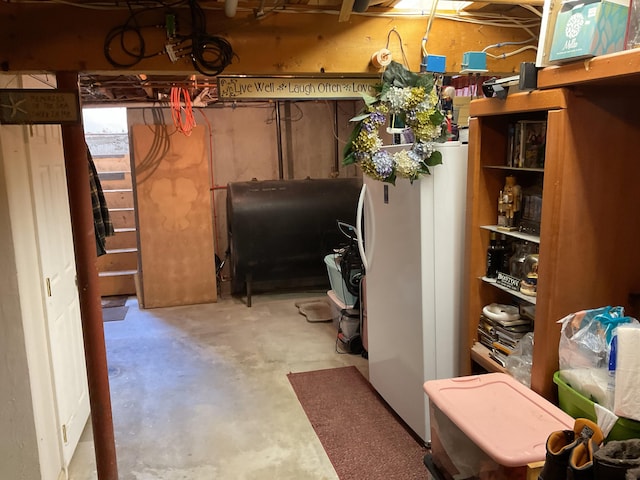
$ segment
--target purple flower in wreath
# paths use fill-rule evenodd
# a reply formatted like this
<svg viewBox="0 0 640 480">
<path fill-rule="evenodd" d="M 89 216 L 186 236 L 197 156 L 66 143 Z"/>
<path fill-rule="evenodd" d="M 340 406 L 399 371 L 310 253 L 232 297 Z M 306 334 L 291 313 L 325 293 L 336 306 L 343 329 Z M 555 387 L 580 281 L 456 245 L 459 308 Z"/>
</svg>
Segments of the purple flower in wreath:
<svg viewBox="0 0 640 480">
<path fill-rule="evenodd" d="M 429 158 L 435 150 L 433 143 L 429 142 L 424 142 L 420 141 L 415 143 L 412 150 L 414 152 L 423 160 Z"/>
<path fill-rule="evenodd" d="M 350 120 L 358 123 L 344 149 L 343 165 L 359 164 L 364 174 L 374 179 L 392 183 L 398 178 L 404 177 L 412 181 L 429 173 L 425 163 L 437 163 L 438 159 L 429 162 L 433 153 L 433 148 L 430 144 L 441 136 L 442 113 L 437 108 L 438 96 L 435 79 L 428 75 L 416 74 L 397 62 L 393 62 L 386 68 L 382 78 L 382 84 L 375 89 L 376 95 L 362 94 L 365 104 L 365 110 Z M 402 133 L 405 143 L 414 145 L 392 155 L 382 150 L 383 142 L 379 132 L 380 128 L 387 124 L 388 117 L 402 117 L 404 126 Z M 410 151 L 417 145 L 416 151 Z M 392 126 L 396 126 L 395 122 L 391 121 Z"/>
<path fill-rule="evenodd" d="M 408 153 L 409 156 L 411 160 L 412 160 L 416 163 L 419 163 L 423 161 L 424 159 L 424 157 L 418 152 L 414 150 L 410 150 Z"/>
<path fill-rule="evenodd" d="M 405 143 L 414 143 L 415 141 L 415 136 L 412 129 L 411 128 L 407 128 L 403 133 Z"/>
<path fill-rule="evenodd" d="M 371 113 L 370 118 L 371 122 L 378 125 L 382 125 L 382 124 L 386 123 L 386 115 L 383 113 L 379 111 L 375 111 Z"/>
<path fill-rule="evenodd" d="M 384 150 L 380 150 L 372 156 L 372 161 L 377 172 L 380 176 L 386 178 L 392 173 L 393 169 L 393 163 L 394 163 L 392 155 L 388 151 Z"/>
<path fill-rule="evenodd" d="M 376 132 L 378 127 L 373 123 L 371 122 L 363 122 L 362 127 L 365 132 L 370 133 Z"/>
</svg>

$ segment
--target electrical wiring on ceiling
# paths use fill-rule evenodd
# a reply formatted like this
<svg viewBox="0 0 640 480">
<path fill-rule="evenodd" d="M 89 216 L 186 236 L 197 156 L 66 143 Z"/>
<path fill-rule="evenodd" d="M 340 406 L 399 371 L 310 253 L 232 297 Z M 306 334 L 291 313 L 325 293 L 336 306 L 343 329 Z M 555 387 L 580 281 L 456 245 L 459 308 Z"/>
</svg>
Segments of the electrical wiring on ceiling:
<svg viewBox="0 0 640 480">
<path fill-rule="evenodd" d="M 280 120 L 283 121 L 298 122 L 304 118 L 304 114 L 302 110 L 298 105 L 296 101 L 290 101 L 289 104 L 296 108 L 298 115 L 294 117 L 293 115 L 286 117 L 280 117 Z M 267 124 L 271 124 L 277 121 L 276 109 L 280 107 L 279 106 L 280 102 L 276 102 L 271 104 L 273 108 L 269 117 L 265 122 Z"/>
<path fill-rule="evenodd" d="M 107 0 L 79 2 L 68 0 L 41 0 L 36 3 L 57 3 L 81 8 L 108 9 L 118 9 L 127 8 L 131 14 L 124 24 L 113 28 L 107 35 L 104 46 L 105 57 L 116 68 L 130 68 L 142 60 L 156 56 L 165 55 L 173 62 L 189 56 L 193 66 L 199 73 L 212 76 L 220 74 L 232 61 L 235 55 L 229 41 L 223 37 L 207 33 L 205 10 L 222 10 L 225 2 L 203 2 L 199 0 L 180 0 L 173 2 L 165 2 L 158 0 L 115 2 L 111 3 Z M 535 19 L 523 17 L 506 17 L 500 14 L 484 14 L 476 12 L 437 13 L 438 0 L 434 0 L 431 5 L 426 31 L 421 43 L 423 56 L 427 55 L 426 47 L 431 27 L 435 18 L 481 25 L 523 29 L 532 36 L 538 35 L 532 30 L 540 27 L 541 12 L 536 8 L 529 5 L 520 5 L 523 9 L 536 15 Z M 191 28 L 191 32 L 171 34 L 163 49 L 148 54 L 143 32 L 148 29 L 169 29 L 169 25 L 156 23 L 145 24 L 137 19 L 144 13 L 161 9 L 176 17 L 176 25 L 190 22 L 178 22 L 178 11 L 185 9 L 177 7 L 189 8 Z M 303 8 L 298 4 L 286 4 L 281 0 L 277 0 L 267 13 L 288 14 L 320 14 L 339 15 L 341 11 L 324 8 L 312 9 L 307 5 Z M 350 13 L 354 15 L 377 17 L 424 17 L 424 12 L 400 11 L 369 11 Z M 260 11 L 264 17 L 263 0 L 257 13 L 253 8 L 257 18 Z M 251 9 L 239 7 L 238 10 L 252 11 Z"/>
<path fill-rule="evenodd" d="M 540 18 L 534 19 L 523 17 L 506 17 L 502 14 L 498 14 L 471 12 L 442 12 L 435 14 L 433 18 L 455 19 L 459 21 L 467 21 L 473 23 L 481 23 L 488 21 L 487 25 L 506 26 L 510 25 L 517 28 L 523 26 L 531 28 L 539 27 L 542 12 L 534 6 L 523 4 L 517 4 L 522 8 L 534 14 Z M 118 10 L 134 8 L 139 9 L 165 7 L 187 6 L 188 0 L 180 0 L 172 3 L 162 2 L 158 0 L 137 0 L 133 2 L 126 2 L 103 0 L 90 1 L 54 0 L 17 0 L 17 3 L 60 4 L 80 8 L 102 10 Z M 282 0 L 277 0 L 266 13 L 291 14 L 313 14 L 340 15 L 339 4 L 325 6 L 294 3 L 287 3 Z M 350 13 L 355 16 L 384 17 L 415 17 L 424 18 L 424 10 L 394 10 L 390 7 L 388 11 L 382 10 Z M 198 7 L 202 10 L 224 10 L 224 2 L 208 1 L 198 1 Z M 238 6 L 238 11 L 257 12 L 251 8 Z M 520 18 L 520 21 L 513 22 L 516 18 Z"/>
<path fill-rule="evenodd" d="M 202 0 L 12 0 L 18 3 L 59 4 L 88 9 L 121 11 L 124 19 L 122 24 L 112 28 L 104 38 L 104 57 L 117 69 L 143 69 L 145 59 L 163 56 L 173 63 L 182 61 L 188 70 L 194 69 L 207 77 L 214 77 L 223 72 L 236 56 L 227 38 L 207 33 L 207 20 L 212 21 L 211 10 L 224 10 L 224 1 Z M 479 12 L 437 12 L 439 0 L 433 0 L 428 16 L 406 11 L 382 11 L 382 7 L 374 7 L 363 13 L 350 12 L 355 16 L 399 18 L 413 17 L 422 19 L 427 25 L 421 45 L 423 58 L 427 53 L 429 37 L 435 19 L 504 28 L 516 28 L 527 32 L 530 37 L 537 39 L 541 13 L 536 7 L 521 5 L 524 13 L 521 17 Z M 93 103 L 150 102 L 168 105 L 171 85 L 188 87 L 194 100 L 193 107 L 209 106 L 217 100 L 216 94 L 191 87 L 188 81 L 179 79 L 170 85 L 154 85 L 134 79 L 128 90 L 124 87 L 107 85 L 106 81 L 85 83 L 85 89 L 81 91 L 83 98 L 94 99 Z M 315 8 L 309 4 L 295 4 L 287 3 L 294 0 L 254 0 L 265 13 L 282 14 L 308 14 L 339 15 L 339 11 L 330 10 L 331 6 L 326 3 Z M 536 46 L 523 44 L 522 48 L 501 54 L 491 50 L 484 50 L 488 58 L 501 59 L 529 50 L 535 50 Z M 499 47 L 490 45 L 487 49 Z M 244 10 L 252 10 L 245 5 Z"/>
<path fill-rule="evenodd" d="M 402 38 L 398 31 L 397 31 L 395 27 L 388 32 L 387 36 L 387 40 L 385 48 L 389 50 L 390 38 L 392 33 L 395 33 L 399 43 L 403 61 L 404 65 L 408 67 L 409 63 L 406 56 L 403 46 Z"/>
<path fill-rule="evenodd" d="M 111 65 L 118 68 L 129 68 L 146 59 L 158 56 L 167 56 L 171 62 L 176 62 L 182 58 L 189 57 L 194 68 L 204 75 L 214 76 L 220 74 L 232 61 L 235 54 L 229 41 L 220 36 L 208 34 L 206 26 L 206 17 L 197 0 L 183 0 L 173 3 L 166 3 L 161 1 L 145 3 L 146 7 L 142 8 L 137 4 L 127 1 L 129 16 L 123 24 L 112 28 L 107 34 L 103 46 L 104 56 Z M 148 53 L 144 33 L 148 29 L 161 29 L 166 31 L 168 39 L 162 49 Z M 164 22 L 143 22 L 142 17 L 148 15 L 157 18 L 160 13 L 164 13 Z M 187 6 L 189 11 L 189 20 L 180 19 L 180 12 L 184 9 L 178 9 L 179 6 Z M 178 27 L 183 24 L 190 25 L 190 30 L 183 34 Z"/>
<path fill-rule="evenodd" d="M 521 7 L 531 12 L 535 15 L 541 18 L 542 18 L 543 15 L 541 11 L 533 6 L 528 4 L 522 4 Z"/>
<path fill-rule="evenodd" d="M 423 57 L 427 56 L 428 54 L 426 47 L 428 40 L 428 38 L 432 25 L 434 17 L 435 19 L 438 2 L 438 0 L 432 0 L 432 7 L 429 16 L 426 31 L 423 38 L 421 42 L 421 48 Z"/>
<path fill-rule="evenodd" d="M 197 0 L 189 0 L 189 6 L 191 14 L 192 26 L 191 24 L 192 31 L 191 35 L 192 49 L 191 55 L 192 63 L 195 69 L 202 74 L 214 76 L 219 74 L 232 62 L 234 55 L 232 48 L 229 42 L 222 37 L 208 34 L 206 24 L 206 17 Z"/>
<path fill-rule="evenodd" d="M 113 27 L 106 35 L 103 48 L 104 55 L 107 60 L 112 66 L 120 68 L 127 68 L 135 65 L 145 59 L 166 54 L 164 50 L 160 50 L 147 55 L 146 44 L 143 33 L 143 29 L 163 29 L 164 25 L 155 23 L 144 25 L 140 23 L 139 17 L 150 12 L 156 11 L 160 8 L 164 9 L 168 6 L 160 2 L 158 6 L 134 9 L 131 3 L 127 1 L 127 5 L 129 12 L 129 16 L 124 24 Z"/>
<path fill-rule="evenodd" d="M 531 29 L 539 27 L 541 23 L 536 19 L 524 19 L 512 18 L 506 19 L 505 17 L 498 15 L 490 14 L 456 15 L 443 15 L 437 14 L 437 18 L 445 18 L 449 20 L 487 26 L 494 26 L 502 28 L 510 28 L 523 29 L 532 36 L 536 36 Z"/>
<path fill-rule="evenodd" d="M 495 48 L 500 48 L 505 46 L 518 45 L 523 45 L 536 40 L 535 36 L 530 39 L 518 42 L 514 41 L 502 42 L 485 47 L 482 51 L 489 57 L 496 59 L 502 59 L 519 54 L 527 50 L 537 50 L 537 45 L 527 45 L 513 51 L 500 54 L 496 55 L 487 52 L 487 50 Z"/>
<path fill-rule="evenodd" d="M 159 106 L 169 106 L 171 87 L 180 86 L 188 89 L 192 99 L 193 107 L 205 107 L 212 103 L 217 101 L 217 84 L 206 78 L 198 77 L 192 74 L 187 76 L 183 75 L 148 76 L 144 74 L 114 76 L 90 74 L 80 74 L 79 79 L 79 87 L 83 103 L 89 105 L 99 103 L 123 103 L 132 104 L 138 102 L 146 104 L 153 103 Z"/>
</svg>

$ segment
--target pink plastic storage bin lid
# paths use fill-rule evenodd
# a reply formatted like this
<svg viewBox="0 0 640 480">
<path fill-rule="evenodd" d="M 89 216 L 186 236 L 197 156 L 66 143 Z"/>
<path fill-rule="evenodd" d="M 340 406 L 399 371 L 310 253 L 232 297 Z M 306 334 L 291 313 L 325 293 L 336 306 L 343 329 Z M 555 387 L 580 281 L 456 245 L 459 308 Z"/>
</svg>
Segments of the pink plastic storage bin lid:
<svg viewBox="0 0 640 480">
<path fill-rule="evenodd" d="M 424 383 L 424 389 L 429 398 L 460 430 L 497 463 L 506 467 L 516 467 L 544 460 L 546 455 L 546 440 L 551 433 L 558 430 L 573 430 L 574 419 L 551 403 L 503 372 L 481 375 L 429 381 Z"/>
</svg>

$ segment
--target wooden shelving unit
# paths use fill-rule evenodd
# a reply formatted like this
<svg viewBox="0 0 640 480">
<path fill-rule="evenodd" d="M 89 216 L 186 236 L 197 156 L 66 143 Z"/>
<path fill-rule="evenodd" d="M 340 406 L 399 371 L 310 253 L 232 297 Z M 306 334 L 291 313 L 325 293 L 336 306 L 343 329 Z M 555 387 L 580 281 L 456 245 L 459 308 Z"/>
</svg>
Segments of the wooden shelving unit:
<svg viewBox="0 0 640 480">
<path fill-rule="evenodd" d="M 528 296 L 516 291 L 510 290 L 498 284 L 495 279 L 485 277 L 481 277 L 481 280 L 486 283 L 493 286 L 493 287 L 502 291 L 519 299 L 532 304 L 536 304 L 536 297 Z"/>
<path fill-rule="evenodd" d="M 640 84 L 640 49 L 634 49 L 601 56 L 590 59 L 568 63 L 563 65 L 546 67 L 538 72 L 538 88 L 543 89 L 562 87 L 574 88 L 585 85 L 618 86 L 634 86 Z"/>
<path fill-rule="evenodd" d="M 470 116 L 465 290 L 463 364 L 470 373 L 472 361 L 484 366 L 475 346 L 479 314 L 483 306 L 492 302 L 508 303 L 513 297 L 483 280 L 490 227 L 496 222 L 498 193 L 504 182 L 504 173 L 495 167 L 506 160 L 508 124 L 515 119 L 546 118 L 547 125 L 541 230 L 539 240 L 539 280 L 536 301 L 535 337 L 531 389 L 553 401 L 556 394 L 552 379 L 558 365 L 559 320 L 571 312 L 608 305 L 623 305 L 628 315 L 638 316 L 630 297 L 640 292 L 640 251 L 637 247 L 640 231 L 640 196 L 637 192 L 640 175 L 636 139 L 640 129 L 640 97 L 618 86 L 640 84 L 640 50 L 594 58 L 586 68 L 584 62 L 540 70 L 539 84 L 544 90 L 510 95 L 504 100 L 494 98 L 471 101 Z"/>
<path fill-rule="evenodd" d="M 479 365 L 486 370 L 490 372 L 495 372 L 506 373 L 506 368 L 502 366 L 496 362 L 491 358 L 489 349 L 485 346 L 477 342 L 472 345 L 471 350 L 471 359 Z"/>
<path fill-rule="evenodd" d="M 530 234 L 518 231 L 506 231 L 502 230 L 496 225 L 482 225 L 481 228 L 500 234 L 526 241 L 538 244 L 540 243 L 540 237 L 537 235 Z"/>
</svg>

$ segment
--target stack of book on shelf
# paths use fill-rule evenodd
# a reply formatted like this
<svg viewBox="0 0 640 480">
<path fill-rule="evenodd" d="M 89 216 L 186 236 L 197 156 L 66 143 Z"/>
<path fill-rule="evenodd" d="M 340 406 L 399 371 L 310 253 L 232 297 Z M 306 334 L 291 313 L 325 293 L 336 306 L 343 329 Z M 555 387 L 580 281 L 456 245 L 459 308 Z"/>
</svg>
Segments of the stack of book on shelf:
<svg viewBox="0 0 640 480">
<path fill-rule="evenodd" d="M 515 307 L 493 304 L 484 308 L 479 320 L 478 331 L 478 339 L 480 343 L 488 348 L 492 359 L 502 366 L 506 366 L 506 360 L 516 347 L 520 339 L 528 332 L 533 331 L 533 323 L 531 319 L 521 317 L 516 313 L 507 313 L 503 315 L 495 315 L 496 307 L 511 311 L 513 308 L 517 313 L 518 307 Z"/>
<path fill-rule="evenodd" d="M 521 120 L 509 125 L 508 134 L 508 149 L 507 166 L 517 168 L 544 168 L 546 136 L 546 121 L 526 120 Z"/>
</svg>

